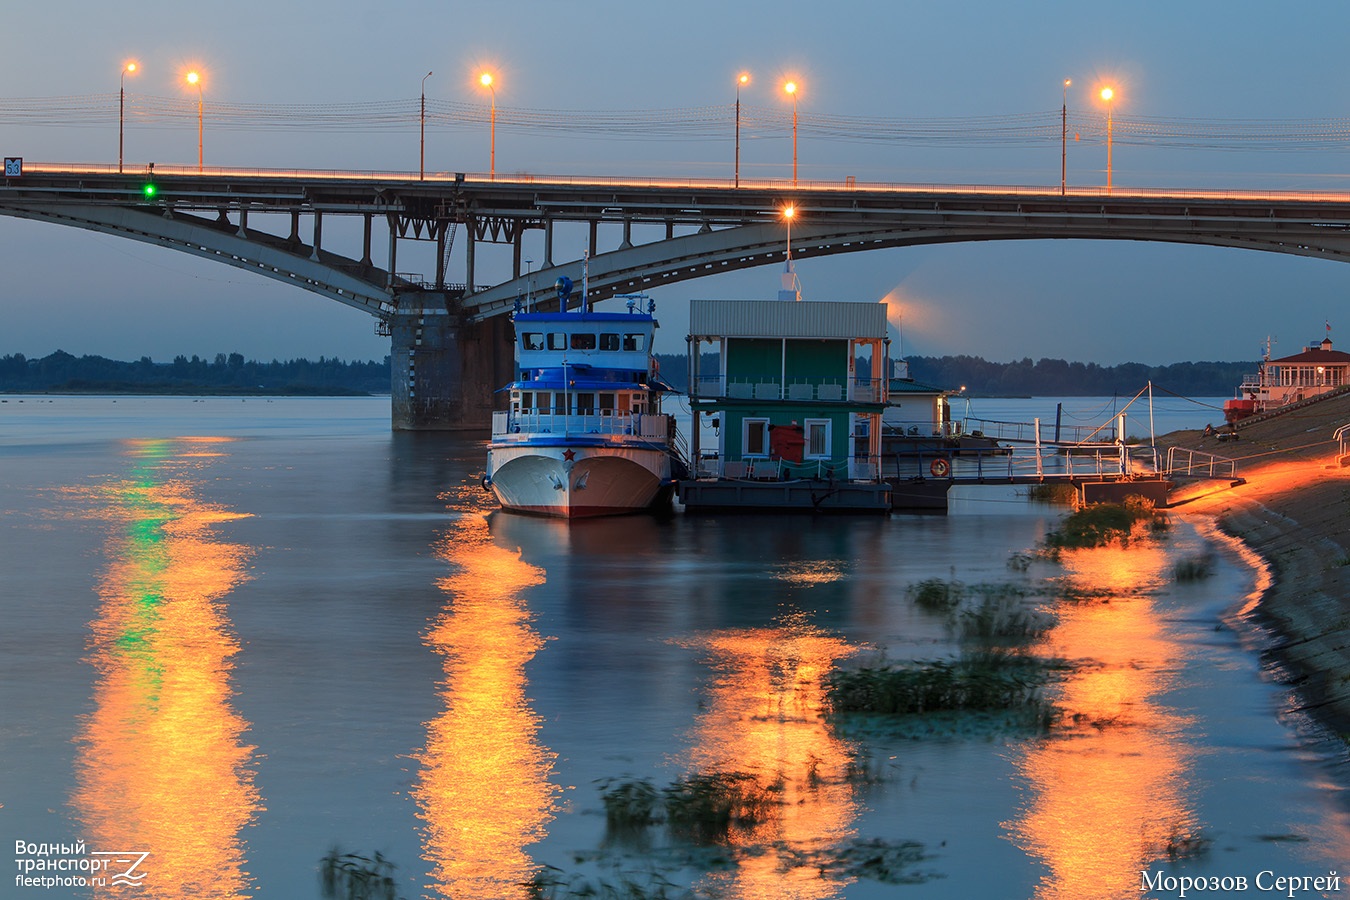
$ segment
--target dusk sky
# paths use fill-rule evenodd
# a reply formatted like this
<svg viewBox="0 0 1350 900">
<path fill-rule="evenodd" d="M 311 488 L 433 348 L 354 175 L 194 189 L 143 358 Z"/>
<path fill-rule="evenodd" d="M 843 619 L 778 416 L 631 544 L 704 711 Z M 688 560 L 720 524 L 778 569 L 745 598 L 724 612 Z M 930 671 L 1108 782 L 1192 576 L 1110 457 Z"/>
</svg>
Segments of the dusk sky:
<svg viewBox="0 0 1350 900">
<path fill-rule="evenodd" d="M 1343 65 L 1350 3 L 1138 2 L 1123 4 L 968 2 L 517 2 L 271 3 L 189 4 L 156 0 L 111 5 L 55 0 L 8 7 L 0 35 L 0 150 L 29 161 L 116 164 L 118 76 L 125 61 L 135 59 L 142 70 L 127 80 L 126 166 L 196 163 L 197 120 L 139 119 L 140 98 L 186 96 L 183 73 L 196 66 L 204 73 L 206 166 L 417 171 L 418 119 L 358 133 L 212 126 L 212 104 L 388 104 L 414 110 L 423 74 L 429 102 L 488 103 L 475 78 L 486 67 L 496 72 L 498 110 L 639 112 L 721 106 L 728 112 L 725 136 L 551 135 L 498 123 L 498 173 L 730 177 L 733 154 L 731 107 L 737 72 L 753 78 L 741 95 L 748 115 L 787 108 L 781 86 L 789 76 L 801 84 L 800 178 L 814 181 L 1058 186 L 1059 136 L 1032 147 L 962 142 L 939 146 L 840 139 L 811 128 L 811 115 L 933 120 L 1038 115 L 1057 128 L 1064 78 L 1071 119 L 1102 114 L 1096 91 L 1108 81 L 1116 90 L 1115 186 L 1319 190 L 1350 190 L 1350 141 L 1329 149 L 1273 142 L 1266 148 L 1147 146 L 1127 134 L 1130 117 L 1173 120 L 1179 129 L 1221 119 L 1241 129 L 1350 119 L 1350 80 Z M 873 301 L 886 297 L 899 309 L 905 355 L 976 354 L 992 360 L 1052 357 L 1103 363 L 1255 359 L 1267 333 L 1284 356 L 1325 333 L 1350 347 L 1350 316 L 1343 316 L 1350 265 L 1259 252 L 1132 242 L 1015 241 L 873 251 L 798 262 L 806 298 Z M 382 358 L 389 350 L 368 316 L 316 295 L 234 269 L 138 242 L 0 216 L 1 352 L 41 356 L 56 350 L 126 359 L 238 352 L 254 358 Z M 773 297 L 778 272 L 764 267 L 654 290 L 663 324 L 658 351 L 682 351 L 689 298 Z M 427 170 L 487 172 L 487 127 L 437 123 L 427 126 Z M 790 177 L 791 134 L 762 124 L 742 136 L 742 174 L 747 177 Z M 105 112 L 64 123 L 27 124 L 5 109 L 2 98 L 84 97 Z M 1105 184 L 1105 134 L 1070 124 L 1067 177 L 1071 185 Z M 489 256 L 480 280 L 504 281 L 506 255 Z M 581 233 L 560 236 L 557 259 L 581 254 Z M 339 236 L 329 249 L 360 255 Z M 620 238 L 602 231 L 600 253 Z"/>
</svg>

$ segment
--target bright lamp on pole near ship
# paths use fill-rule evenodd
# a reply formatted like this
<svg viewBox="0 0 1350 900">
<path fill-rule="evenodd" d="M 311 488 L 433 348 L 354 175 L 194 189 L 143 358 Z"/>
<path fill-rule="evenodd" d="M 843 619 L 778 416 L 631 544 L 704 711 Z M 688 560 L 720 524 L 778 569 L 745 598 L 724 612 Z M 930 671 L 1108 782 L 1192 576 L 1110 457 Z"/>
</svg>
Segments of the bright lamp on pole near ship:
<svg viewBox="0 0 1350 900">
<path fill-rule="evenodd" d="M 479 80 L 481 85 L 489 90 L 491 99 L 490 126 L 490 180 L 495 180 L 495 131 L 496 111 L 494 77 L 491 73 L 483 72 Z"/>
<path fill-rule="evenodd" d="M 185 80 L 190 85 L 196 87 L 198 95 L 198 136 L 199 140 L 198 167 L 200 173 L 203 168 L 203 105 L 202 80 L 200 74 L 195 70 L 187 73 Z"/>
</svg>

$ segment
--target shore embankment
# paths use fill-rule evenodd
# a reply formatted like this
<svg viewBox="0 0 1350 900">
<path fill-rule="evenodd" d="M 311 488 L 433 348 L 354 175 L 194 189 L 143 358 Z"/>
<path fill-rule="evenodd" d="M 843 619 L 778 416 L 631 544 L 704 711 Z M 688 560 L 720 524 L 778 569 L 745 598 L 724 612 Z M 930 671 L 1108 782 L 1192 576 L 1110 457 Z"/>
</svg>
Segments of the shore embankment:
<svg viewBox="0 0 1350 900">
<path fill-rule="evenodd" d="M 1273 581 L 1258 603 L 1257 612 L 1277 638 L 1268 651 L 1289 675 L 1300 706 L 1342 737 L 1350 741 L 1350 466 L 1343 466 L 1334 432 L 1350 421 L 1350 397 L 1340 396 L 1238 429 L 1238 439 L 1222 441 L 1197 431 L 1173 433 L 1157 440 L 1161 452 L 1174 445 L 1234 460 L 1241 483 L 1230 487 L 1227 482 L 1196 484 L 1175 494 L 1173 511 L 1179 515 L 1213 516 L 1220 528 L 1243 543 L 1267 562 Z"/>
</svg>

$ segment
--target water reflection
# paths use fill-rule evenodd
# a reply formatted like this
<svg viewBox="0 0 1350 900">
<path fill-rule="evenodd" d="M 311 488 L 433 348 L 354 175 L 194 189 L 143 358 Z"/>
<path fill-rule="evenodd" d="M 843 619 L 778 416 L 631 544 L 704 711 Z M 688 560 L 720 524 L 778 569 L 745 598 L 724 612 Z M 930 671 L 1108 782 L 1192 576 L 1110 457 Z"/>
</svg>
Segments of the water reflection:
<svg viewBox="0 0 1350 900">
<path fill-rule="evenodd" d="M 194 470 L 221 452 L 223 439 L 131 442 L 128 451 L 137 463 L 129 479 L 93 493 L 102 514 L 118 524 L 105 549 L 111 561 L 98 586 L 100 605 L 92 629 L 92 663 L 98 674 L 92 707 L 77 738 L 76 787 L 71 800 L 90 850 L 150 852 L 141 867 L 149 893 L 158 898 L 235 898 L 251 896 L 242 832 L 261 808 L 252 766 L 255 748 L 241 742 L 249 724 L 231 708 L 230 671 L 238 648 L 222 601 L 245 577 L 249 548 L 219 539 L 216 525 L 243 516 L 203 502 L 195 495 Z"/>
<path fill-rule="evenodd" d="M 1169 555 L 1156 543 L 1134 542 L 1128 548 L 1110 547 L 1065 554 L 1066 587 L 1083 598 L 1059 604 L 1059 622 L 1047 638 L 1049 653 L 1083 664 L 1061 684 L 1054 701 L 1065 711 L 1064 726 L 1046 740 L 1027 744 L 1014 762 L 1029 786 L 1030 798 L 1020 816 L 1010 827 L 1018 843 L 1048 866 L 1034 895 L 1041 900 L 1138 896 L 1141 868 L 1192 851 L 1200 829 L 1192 807 L 1191 762 L 1195 752 L 1192 720 L 1166 705 L 1160 697 L 1170 689 L 1189 651 L 1162 622 L 1151 595 L 1169 576 Z"/>
<path fill-rule="evenodd" d="M 843 881 L 824 879 L 820 867 L 823 853 L 854 835 L 853 824 L 860 810 L 851 779 L 855 762 L 854 747 L 833 734 L 823 717 L 823 681 L 838 660 L 855 652 L 848 643 L 808 624 L 799 614 L 770 627 L 719 630 L 688 645 L 702 651 L 715 674 L 706 697 L 706 708 L 693 730 L 689 766 L 700 774 L 743 773 L 753 776 L 757 788 L 778 797 L 768 821 L 748 829 L 733 829 L 728 839 L 737 850 L 737 867 L 705 876 L 698 886 L 717 897 L 810 900 L 840 896 Z"/>
<path fill-rule="evenodd" d="M 524 666 L 542 646 L 542 639 L 530 626 L 531 615 L 524 600 L 525 589 L 544 583 L 544 571 L 521 560 L 519 551 L 494 544 L 484 511 L 469 508 L 437 547 L 437 553 L 457 570 L 439 583 L 448 602 L 426 636 L 426 643 L 443 656 L 445 678 L 440 689 L 445 711 L 427 725 L 427 746 L 419 757 L 421 769 L 413 791 L 425 824 L 424 858 L 432 865 L 433 886 L 446 896 L 462 900 L 508 900 L 528 897 L 527 883 L 539 868 L 524 849 L 545 836 L 545 826 L 553 817 L 558 788 L 549 781 L 555 756 L 538 743 L 540 717 L 529 707 Z"/>
</svg>

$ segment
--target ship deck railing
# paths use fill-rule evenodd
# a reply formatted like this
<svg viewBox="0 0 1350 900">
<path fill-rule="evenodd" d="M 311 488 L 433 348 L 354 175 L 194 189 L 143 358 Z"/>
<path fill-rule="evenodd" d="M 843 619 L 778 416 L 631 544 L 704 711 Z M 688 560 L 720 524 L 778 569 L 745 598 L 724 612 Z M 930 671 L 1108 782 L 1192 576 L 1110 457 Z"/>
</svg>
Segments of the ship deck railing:
<svg viewBox="0 0 1350 900">
<path fill-rule="evenodd" d="M 809 479 L 824 481 L 845 481 L 874 482 L 881 479 L 880 459 L 858 458 L 853 460 L 805 459 L 800 462 L 764 456 L 744 457 L 738 460 L 729 460 L 713 455 L 704 455 L 698 460 L 695 475 L 696 479 L 717 480 L 773 481 Z"/>
<path fill-rule="evenodd" d="M 602 435 L 631 437 L 664 444 L 670 439 L 670 416 L 663 414 L 605 413 L 577 413 L 513 412 L 499 411 L 492 414 L 492 438 L 540 435 Z"/>
<path fill-rule="evenodd" d="M 884 399 L 886 383 L 883 379 L 857 378 L 788 378 L 785 383 L 779 373 L 759 375 L 725 377 L 717 376 L 701 376 L 691 385 L 690 399 L 733 399 L 810 402 L 814 401 L 878 403 Z"/>
</svg>

